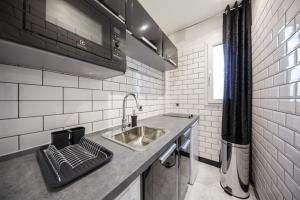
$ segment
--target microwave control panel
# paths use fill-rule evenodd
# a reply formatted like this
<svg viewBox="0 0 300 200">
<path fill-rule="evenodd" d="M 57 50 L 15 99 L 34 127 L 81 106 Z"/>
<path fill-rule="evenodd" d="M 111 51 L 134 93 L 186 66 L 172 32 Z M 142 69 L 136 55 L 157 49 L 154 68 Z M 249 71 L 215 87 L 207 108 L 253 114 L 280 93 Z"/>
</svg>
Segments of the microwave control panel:
<svg viewBox="0 0 300 200">
<path fill-rule="evenodd" d="M 112 40 L 112 53 L 115 59 L 116 57 L 118 60 L 122 60 L 123 59 L 121 47 L 121 32 L 118 28 L 114 27 L 113 29 Z"/>
</svg>

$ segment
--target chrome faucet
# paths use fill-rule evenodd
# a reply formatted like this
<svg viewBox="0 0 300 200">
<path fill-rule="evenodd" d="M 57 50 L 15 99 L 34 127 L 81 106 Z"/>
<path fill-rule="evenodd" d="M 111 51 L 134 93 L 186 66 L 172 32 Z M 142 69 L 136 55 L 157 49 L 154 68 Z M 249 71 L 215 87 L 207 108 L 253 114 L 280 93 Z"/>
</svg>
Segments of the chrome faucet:
<svg viewBox="0 0 300 200">
<path fill-rule="evenodd" d="M 128 122 L 126 118 L 126 113 L 125 108 L 127 100 L 127 99 L 129 96 L 133 96 L 136 102 L 137 109 L 140 111 L 142 111 L 142 106 L 140 106 L 137 100 L 137 95 L 133 93 L 130 93 L 126 95 L 123 100 L 123 110 L 122 125 L 122 130 L 125 130 L 127 128 L 128 124 Z"/>
</svg>

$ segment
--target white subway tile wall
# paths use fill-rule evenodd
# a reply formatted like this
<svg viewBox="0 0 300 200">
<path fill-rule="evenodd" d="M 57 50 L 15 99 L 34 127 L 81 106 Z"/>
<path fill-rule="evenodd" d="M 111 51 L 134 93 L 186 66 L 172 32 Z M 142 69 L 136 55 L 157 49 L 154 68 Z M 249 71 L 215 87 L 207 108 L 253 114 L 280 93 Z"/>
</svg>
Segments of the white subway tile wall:
<svg viewBox="0 0 300 200">
<path fill-rule="evenodd" d="M 130 58 L 127 58 L 127 65 L 139 71 L 134 71 L 128 70 L 125 75 L 107 79 L 103 81 L 51 72 L 30 69 L 0 64 L 0 156 L 46 144 L 50 142 L 50 132 L 80 126 L 85 126 L 87 134 L 93 132 L 116 126 L 121 124 L 122 99 L 128 91 L 138 93 L 138 98 L 140 103 L 143 107 L 143 111 L 138 113 L 139 119 L 145 118 L 164 113 L 164 106 L 165 86 L 164 73 L 158 71 Z M 131 114 L 132 110 L 135 106 L 134 101 L 129 98 L 127 105 L 127 114 Z"/>
<path fill-rule="evenodd" d="M 300 200 L 300 176 L 299 172 L 300 162 L 300 149 L 299 145 L 300 129 L 300 108 L 299 104 L 300 78 L 299 54 L 300 36 L 299 26 L 300 10 L 300 0 L 252 0 L 253 11 L 252 40 L 253 47 L 252 51 L 253 63 L 253 119 L 252 152 L 252 174 L 258 194 L 261 200 L 271 200 L 275 199 L 296 200 Z"/>
<path fill-rule="evenodd" d="M 220 141 L 221 137 L 222 104 L 206 104 L 206 64 L 207 66 L 206 48 L 204 44 L 200 44 L 196 47 L 189 47 L 186 49 L 179 50 L 179 60 L 178 69 L 166 72 L 166 112 L 185 113 L 199 114 L 200 120 L 197 132 L 199 143 L 198 156 L 218 162 L 219 160 Z M 175 106 L 178 102 L 179 106 Z"/>
</svg>

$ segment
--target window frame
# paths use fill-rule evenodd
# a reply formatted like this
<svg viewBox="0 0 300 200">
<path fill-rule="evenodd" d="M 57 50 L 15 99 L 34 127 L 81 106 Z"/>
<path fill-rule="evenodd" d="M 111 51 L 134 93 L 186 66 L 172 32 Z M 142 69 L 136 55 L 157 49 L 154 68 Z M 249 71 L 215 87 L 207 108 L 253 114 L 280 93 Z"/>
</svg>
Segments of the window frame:
<svg viewBox="0 0 300 200">
<path fill-rule="evenodd" d="M 223 98 L 221 99 L 214 99 L 213 96 L 214 85 L 213 84 L 213 48 L 216 46 L 221 45 L 223 44 L 222 39 L 218 38 L 214 38 L 207 43 L 207 71 L 206 75 L 207 79 L 206 81 L 207 89 L 206 88 L 207 94 L 207 99 L 206 97 L 207 104 L 222 104 L 223 102 Z"/>
</svg>

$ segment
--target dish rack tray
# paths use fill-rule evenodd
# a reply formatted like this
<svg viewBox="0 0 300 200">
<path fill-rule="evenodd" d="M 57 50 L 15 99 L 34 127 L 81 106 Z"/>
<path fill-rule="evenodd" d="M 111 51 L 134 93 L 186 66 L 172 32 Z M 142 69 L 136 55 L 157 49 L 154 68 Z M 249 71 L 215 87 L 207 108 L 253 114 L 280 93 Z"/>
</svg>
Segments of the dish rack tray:
<svg viewBox="0 0 300 200">
<path fill-rule="evenodd" d="M 49 188 L 57 188 L 65 185 L 97 168 L 98 168 L 109 162 L 113 158 L 113 153 L 107 149 L 100 145 L 90 140 L 85 137 L 82 137 L 78 144 L 70 145 L 63 148 L 59 150 L 53 145 L 49 145 L 49 146 L 39 150 L 37 153 L 37 159 L 40 165 L 41 170 L 46 183 Z"/>
</svg>

